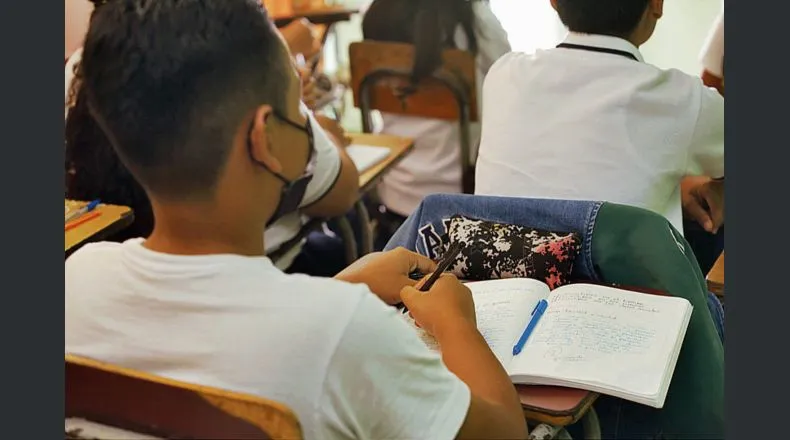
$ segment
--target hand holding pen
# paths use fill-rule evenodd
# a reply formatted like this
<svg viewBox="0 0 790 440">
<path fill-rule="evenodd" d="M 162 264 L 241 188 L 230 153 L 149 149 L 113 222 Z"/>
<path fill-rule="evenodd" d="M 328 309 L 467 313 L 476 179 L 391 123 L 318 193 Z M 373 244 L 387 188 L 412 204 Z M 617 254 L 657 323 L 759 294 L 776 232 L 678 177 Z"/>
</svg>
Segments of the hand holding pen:
<svg viewBox="0 0 790 440">
<path fill-rule="evenodd" d="M 474 303 L 470 289 L 462 283 L 452 274 L 443 274 L 433 285 L 429 292 L 423 292 L 411 287 L 404 288 L 401 292 L 401 299 L 408 308 L 410 314 L 419 327 L 435 337 L 441 343 L 444 337 L 465 329 L 476 328 L 476 317 Z"/>
</svg>

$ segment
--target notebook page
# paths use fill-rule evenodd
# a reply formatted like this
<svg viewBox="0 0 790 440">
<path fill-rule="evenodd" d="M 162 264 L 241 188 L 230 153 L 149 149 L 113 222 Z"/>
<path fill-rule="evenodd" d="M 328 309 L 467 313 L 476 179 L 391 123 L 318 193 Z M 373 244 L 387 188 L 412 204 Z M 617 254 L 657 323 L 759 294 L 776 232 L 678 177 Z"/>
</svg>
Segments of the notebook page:
<svg viewBox="0 0 790 440">
<path fill-rule="evenodd" d="M 357 144 L 353 144 L 345 148 L 347 153 L 360 173 L 364 172 L 386 159 L 390 155 L 391 149 L 384 147 L 363 145 Z"/>
<path fill-rule="evenodd" d="M 465 284 L 471 289 L 475 304 L 478 329 L 500 362 L 507 368 L 512 358 L 513 345 L 526 327 L 532 311 L 537 303 L 548 296 L 549 292 L 548 286 L 539 281 L 530 279 L 506 279 L 478 282 L 473 282 Z"/>
<path fill-rule="evenodd" d="M 513 360 L 510 371 L 516 375 L 547 378 L 591 384 L 640 396 L 656 396 L 660 391 L 667 367 L 690 305 L 686 299 L 644 294 L 600 286 L 577 284 L 556 289 L 549 297 L 549 308 L 521 354 Z"/>
</svg>

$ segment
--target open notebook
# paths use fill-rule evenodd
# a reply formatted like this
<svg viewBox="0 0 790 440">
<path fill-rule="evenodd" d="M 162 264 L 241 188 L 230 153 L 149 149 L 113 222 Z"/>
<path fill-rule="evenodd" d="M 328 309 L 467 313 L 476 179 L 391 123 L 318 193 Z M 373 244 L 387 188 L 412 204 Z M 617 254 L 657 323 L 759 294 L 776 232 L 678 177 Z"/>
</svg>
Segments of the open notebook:
<svg viewBox="0 0 790 440">
<path fill-rule="evenodd" d="M 663 406 L 692 311 L 692 305 L 684 298 L 644 294 L 608 287 L 584 284 L 570 284 L 551 291 L 544 283 L 531 279 L 507 279 L 467 283 L 475 302 L 478 327 L 491 349 L 503 365 L 514 383 L 571 387 L 602 393 L 658 408 Z M 513 357 L 513 348 L 527 326 L 536 305 L 542 298 L 548 300 L 548 306 L 519 354 Z M 419 330 L 424 341 L 434 349 L 440 349 L 435 341 L 423 331 Z"/>
<path fill-rule="evenodd" d="M 386 159 L 389 155 L 391 150 L 385 147 L 354 144 L 346 147 L 346 151 L 357 168 L 360 173 L 364 172 Z"/>
</svg>

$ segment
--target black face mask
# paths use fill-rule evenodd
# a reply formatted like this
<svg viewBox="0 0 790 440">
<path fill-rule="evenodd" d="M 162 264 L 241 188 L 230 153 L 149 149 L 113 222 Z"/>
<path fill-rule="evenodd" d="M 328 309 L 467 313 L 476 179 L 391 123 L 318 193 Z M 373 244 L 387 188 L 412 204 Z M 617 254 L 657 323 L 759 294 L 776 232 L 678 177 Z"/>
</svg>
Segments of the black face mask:
<svg viewBox="0 0 790 440">
<path fill-rule="evenodd" d="M 253 152 L 251 139 L 248 136 L 248 152 L 252 161 L 258 165 L 264 168 L 271 173 L 283 183 L 280 198 L 277 206 L 273 215 L 266 224 L 267 227 L 286 215 L 298 211 L 299 207 L 306 192 L 308 185 L 312 179 L 316 160 L 316 156 L 314 153 L 314 138 L 310 119 L 308 117 L 305 127 L 295 122 L 294 122 L 275 111 L 271 114 L 281 121 L 307 134 L 309 151 L 307 165 L 304 174 L 295 180 L 290 181 L 282 175 L 271 170 L 263 163 L 256 159 Z"/>
</svg>

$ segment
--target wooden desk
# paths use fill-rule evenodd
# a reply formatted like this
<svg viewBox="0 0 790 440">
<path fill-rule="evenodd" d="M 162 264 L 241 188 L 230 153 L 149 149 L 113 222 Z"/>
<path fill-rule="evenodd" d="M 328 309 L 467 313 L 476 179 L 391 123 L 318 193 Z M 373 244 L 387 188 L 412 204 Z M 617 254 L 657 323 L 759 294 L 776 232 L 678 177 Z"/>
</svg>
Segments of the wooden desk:
<svg viewBox="0 0 790 440">
<path fill-rule="evenodd" d="M 706 278 L 709 290 L 720 298 L 724 296 L 724 252 L 723 252 L 716 261 L 713 267 L 708 274 Z"/>
<path fill-rule="evenodd" d="M 414 145 L 414 140 L 395 136 L 376 134 L 366 134 L 356 133 L 348 135 L 353 144 L 377 146 L 389 148 L 391 152 L 388 158 L 364 172 L 360 176 L 360 191 L 364 193 L 370 190 L 386 172 L 399 162 L 406 154 L 410 152 Z"/>
<path fill-rule="evenodd" d="M 567 426 L 580 420 L 592 406 L 598 397 L 597 393 L 577 389 L 546 386 L 533 386 L 517 385 L 517 389 L 525 417 L 528 421 L 548 424 L 554 426 Z"/>
<path fill-rule="evenodd" d="M 70 230 L 65 232 L 65 251 L 67 254 L 85 242 L 99 240 L 123 229 L 131 224 L 134 218 L 132 210 L 128 207 L 113 205 L 101 205 L 95 209 L 101 213 L 100 216 L 90 220 Z M 80 202 L 65 200 L 71 206 L 79 206 L 85 202 Z"/>
<path fill-rule="evenodd" d="M 282 27 L 299 18 L 305 18 L 314 24 L 320 24 L 331 25 L 338 22 L 350 20 L 350 17 L 359 11 L 355 8 L 350 8 L 340 5 L 294 10 L 290 1 L 286 2 L 282 1 L 276 1 L 268 8 L 270 17 L 277 27 Z"/>
</svg>

